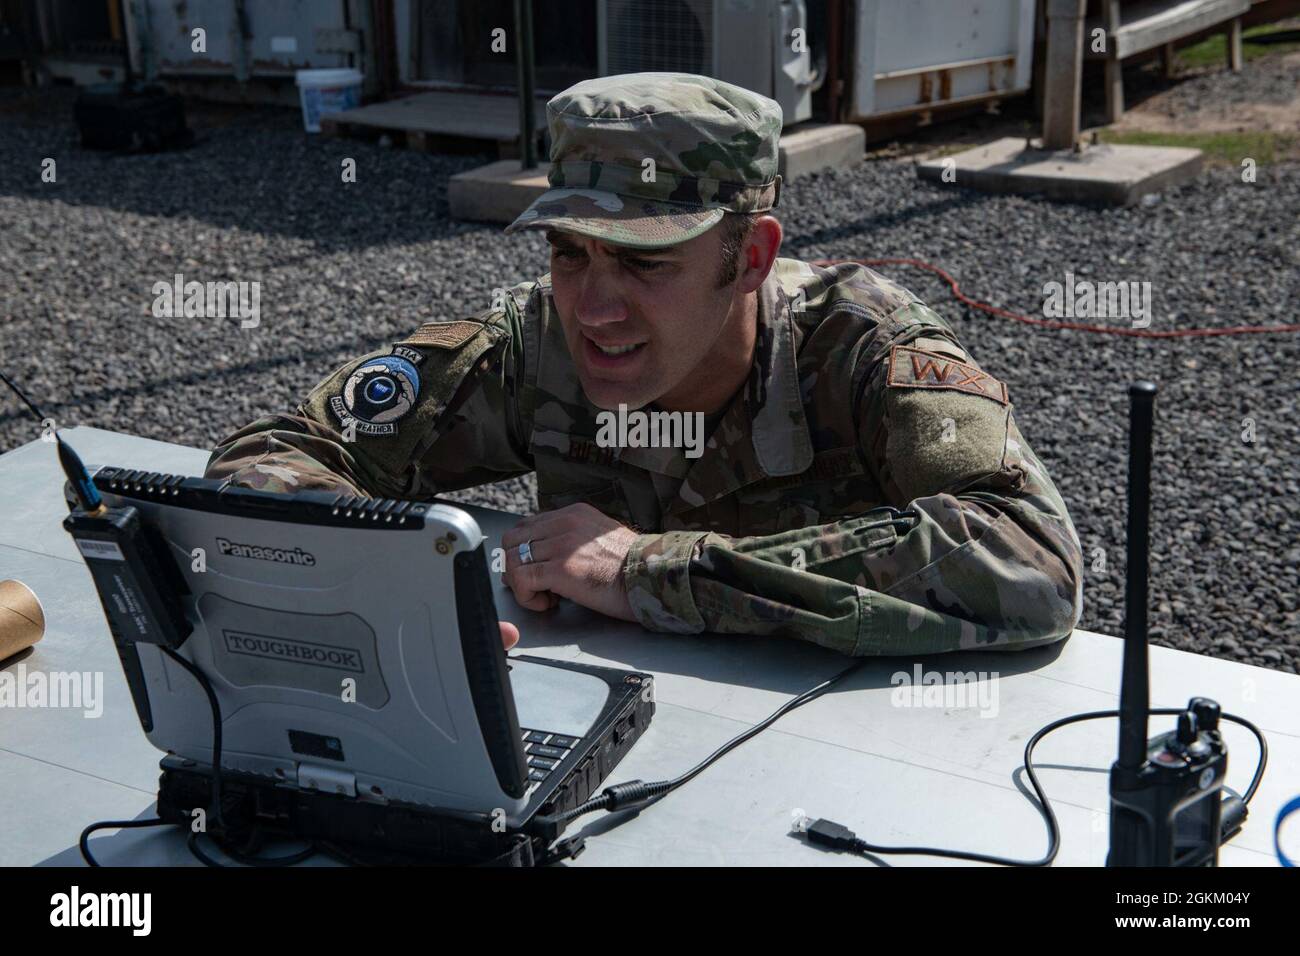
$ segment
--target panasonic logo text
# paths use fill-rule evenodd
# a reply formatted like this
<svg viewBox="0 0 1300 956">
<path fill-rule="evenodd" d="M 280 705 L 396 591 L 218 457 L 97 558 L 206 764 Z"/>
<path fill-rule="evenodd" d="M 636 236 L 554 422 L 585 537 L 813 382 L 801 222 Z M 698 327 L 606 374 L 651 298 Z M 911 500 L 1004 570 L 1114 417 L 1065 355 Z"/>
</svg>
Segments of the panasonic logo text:
<svg viewBox="0 0 1300 956">
<path fill-rule="evenodd" d="M 302 566 L 314 566 L 316 562 L 314 555 L 299 548 L 287 549 L 266 547 L 233 542 L 223 538 L 217 538 L 220 554 L 236 557 L 248 558 Z"/>
</svg>

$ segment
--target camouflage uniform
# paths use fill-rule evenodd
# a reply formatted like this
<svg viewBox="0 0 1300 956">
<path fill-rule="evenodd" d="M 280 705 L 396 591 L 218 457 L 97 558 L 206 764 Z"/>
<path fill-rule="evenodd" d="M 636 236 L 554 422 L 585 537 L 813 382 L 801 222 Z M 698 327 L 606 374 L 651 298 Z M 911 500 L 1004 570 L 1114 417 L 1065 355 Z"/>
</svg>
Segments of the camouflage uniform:
<svg viewBox="0 0 1300 956">
<path fill-rule="evenodd" d="M 569 355 L 547 276 L 513 287 L 498 307 L 468 318 L 428 323 L 400 342 L 342 366 L 315 388 L 293 415 L 272 415 L 232 435 L 214 451 L 207 474 L 273 490 L 329 488 L 352 494 L 417 498 L 535 471 L 543 511 L 583 501 L 640 531 L 623 568 L 629 599 L 640 622 L 651 631 L 783 634 L 854 655 L 911 654 L 974 648 L 1016 649 L 1060 640 L 1070 633 L 1081 611 L 1081 548 L 1063 500 L 1014 422 L 1006 387 L 979 367 L 943 319 L 901 287 L 861 265 L 819 267 L 779 258 L 758 294 L 757 343 L 749 379 L 715 421 L 701 457 L 688 459 L 683 449 L 599 446 L 597 408 L 587 401 Z M 776 103 L 716 81 L 670 74 L 644 74 L 582 83 L 551 101 L 552 189 L 509 228 L 544 225 L 600 237 L 614 229 L 625 244 L 664 245 L 666 236 L 709 229 L 726 211 L 771 209 L 779 188 L 774 147 L 781 117 Z M 729 118 L 709 127 L 689 110 L 677 110 L 678 126 L 665 125 L 663 103 L 675 97 Z M 641 184 L 626 165 L 647 154 L 657 157 L 659 182 Z M 630 138 L 621 171 L 604 168 L 599 158 Z M 673 173 L 667 198 L 626 191 L 664 189 L 664 171 Z M 609 116 L 617 131 L 589 128 L 593 116 Z M 653 120 L 653 129 L 627 129 L 636 118 Z M 683 149 L 684 124 L 699 136 Z M 617 204 L 602 190 L 617 183 Z M 655 144 L 676 142 L 676 155 Z"/>
</svg>

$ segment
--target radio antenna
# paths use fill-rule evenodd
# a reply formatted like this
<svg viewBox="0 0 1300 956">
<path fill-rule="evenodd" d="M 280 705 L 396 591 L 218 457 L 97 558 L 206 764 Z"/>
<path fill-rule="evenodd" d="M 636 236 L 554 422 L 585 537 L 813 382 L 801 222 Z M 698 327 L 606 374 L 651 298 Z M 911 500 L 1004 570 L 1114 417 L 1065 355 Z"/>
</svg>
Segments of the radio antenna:
<svg viewBox="0 0 1300 956">
<path fill-rule="evenodd" d="M 1125 634 L 1119 714 L 1119 753 L 1117 766 L 1137 771 L 1147 760 L 1149 693 L 1147 616 L 1148 599 L 1150 480 L 1154 402 L 1158 386 L 1148 381 L 1139 381 L 1129 386 L 1130 406 Z"/>
</svg>

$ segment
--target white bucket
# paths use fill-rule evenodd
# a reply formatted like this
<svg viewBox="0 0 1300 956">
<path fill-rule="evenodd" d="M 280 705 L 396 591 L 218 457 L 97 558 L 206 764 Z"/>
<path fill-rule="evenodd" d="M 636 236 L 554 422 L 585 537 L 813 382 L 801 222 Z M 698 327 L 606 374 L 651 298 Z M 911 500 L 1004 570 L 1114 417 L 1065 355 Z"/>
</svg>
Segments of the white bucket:
<svg viewBox="0 0 1300 956">
<path fill-rule="evenodd" d="M 320 129 L 320 117 L 325 114 L 339 112 L 359 106 L 363 76 L 359 70 L 347 68 L 333 69 L 309 69 L 296 71 L 296 84 L 299 88 L 304 128 L 308 133 L 318 133 Z"/>
</svg>

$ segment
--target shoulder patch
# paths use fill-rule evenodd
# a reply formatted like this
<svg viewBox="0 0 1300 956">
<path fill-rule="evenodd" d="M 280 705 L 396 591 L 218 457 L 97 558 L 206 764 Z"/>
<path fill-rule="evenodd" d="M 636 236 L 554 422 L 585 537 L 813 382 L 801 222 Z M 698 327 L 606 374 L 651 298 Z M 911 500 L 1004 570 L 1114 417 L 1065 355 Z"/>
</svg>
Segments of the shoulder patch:
<svg viewBox="0 0 1300 956">
<path fill-rule="evenodd" d="M 418 365 L 424 361 L 425 355 L 417 349 L 399 345 L 394 345 L 391 350 L 392 355 L 405 359 L 413 364 Z"/>
<path fill-rule="evenodd" d="M 949 356 L 908 346 L 894 345 L 890 353 L 887 384 L 891 387 L 930 388 L 952 389 L 989 398 L 1005 405 L 1009 403 L 1005 384 L 972 365 L 958 361 Z"/>
<path fill-rule="evenodd" d="M 970 363 L 970 356 L 959 345 L 947 339 L 936 337 L 923 336 L 912 340 L 911 347 L 928 352 L 935 352 L 952 357 L 963 363 Z"/>
<path fill-rule="evenodd" d="M 420 391 L 420 378 L 415 366 L 399 356 L 389 355 L 361 362 L 344 383 L 341 394 L 333 396 L 330 401 L 330 409 L 345 427 L 352 421 L 357 421 L 356 432 L 369 435 L 390 435 L 396 433 L 396 422 L 406 416 L 414 407 Z"/>
<path fill-rule="evenodd" d="M 404 346 L 421 346 L 448 349 L 457 349 L 477 333 L 486 328 L 482 323 L 459 320 L 448 322 L 429 322 L 421 326 L 413 333 L 397 344 Z"/>
</svg>

